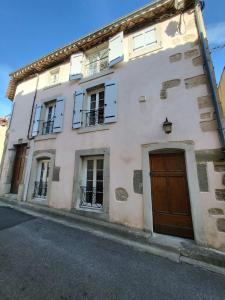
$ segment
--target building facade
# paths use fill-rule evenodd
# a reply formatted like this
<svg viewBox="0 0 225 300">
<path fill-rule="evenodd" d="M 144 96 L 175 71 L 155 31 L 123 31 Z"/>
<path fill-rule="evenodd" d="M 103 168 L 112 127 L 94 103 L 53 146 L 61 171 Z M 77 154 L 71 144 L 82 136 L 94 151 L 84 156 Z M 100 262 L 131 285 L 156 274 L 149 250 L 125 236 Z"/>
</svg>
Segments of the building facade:
<svg viewBox="0 0 225 300">
<path fill-rule="evenodd" d="M 78 214 L 145 230 L 154 235 L 161 234 L 193 239 L 198 244 L 225 250 L 225 235 L 224 198 L 225 192 L 223 178 L 225 167 L 213 101 L 207 74 L 204 69 L 200 38 L 196 22 L 196 11 L 201 21 L 201 7 L 194 8 L 194 1 L 183 1 L 163 0 L 145 7 L 73 43 L 55 51 L 39 60 L 11 74 L 8 96 L 14 103 L 13 113 L 0 184 L 0 196 L 71 211 Z"/>
<path fill-rule="evenodd" d="M 0 164 L 1 166 L 1 162 L 3 154 L 4 147 L 6 135 L 7 130 L 8 126 L 8 120 L 6 118 L 2 117 L 2 119 L 0 116 Z"/>
<path fill-rule="evenodd" d="M 224 68 L 222 73 L 218 88 L 218 91 L 221 103 L 224 116 L 225 116 L 225 68 Z"/>
</svg>

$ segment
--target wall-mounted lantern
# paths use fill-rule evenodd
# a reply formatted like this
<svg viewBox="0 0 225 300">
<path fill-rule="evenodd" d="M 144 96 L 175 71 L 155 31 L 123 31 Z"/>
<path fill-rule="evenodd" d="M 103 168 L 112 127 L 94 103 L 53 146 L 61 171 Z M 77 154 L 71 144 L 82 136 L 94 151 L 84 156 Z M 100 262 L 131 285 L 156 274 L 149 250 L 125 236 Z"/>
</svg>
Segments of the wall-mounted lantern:
<svg viewBox="0 0 225 300">
<path fill-rule="evenodd" d="M 163 124 L 163 129 L 166 134 L 170 134 L 172 131 L 172 122 L 168 121 L 167 117 Z"/>
</svg>

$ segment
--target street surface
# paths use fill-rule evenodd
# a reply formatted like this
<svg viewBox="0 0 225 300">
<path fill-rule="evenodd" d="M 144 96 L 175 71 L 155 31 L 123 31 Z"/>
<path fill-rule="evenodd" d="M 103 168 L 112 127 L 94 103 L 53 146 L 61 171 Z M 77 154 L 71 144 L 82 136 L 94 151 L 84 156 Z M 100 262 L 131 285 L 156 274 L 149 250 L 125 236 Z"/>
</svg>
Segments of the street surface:
<svg viewBox="0 0 225 300">
<path fill-rule="evenodd" d="M 61 300 L 98 299 L 102 300 L 119 299 L 146 299 L 169 300 L 173 299 L 192 300 L 196 299 L 225 300 L 225 277 L 187 264 L 178 264 L 167 259 L 144 253 L 127 246 L 93 235 L 84 231 L 72 228 L 50 221 L 28 215 L 10 208 L 0 207 L 0 300 Z"/>
</svg>

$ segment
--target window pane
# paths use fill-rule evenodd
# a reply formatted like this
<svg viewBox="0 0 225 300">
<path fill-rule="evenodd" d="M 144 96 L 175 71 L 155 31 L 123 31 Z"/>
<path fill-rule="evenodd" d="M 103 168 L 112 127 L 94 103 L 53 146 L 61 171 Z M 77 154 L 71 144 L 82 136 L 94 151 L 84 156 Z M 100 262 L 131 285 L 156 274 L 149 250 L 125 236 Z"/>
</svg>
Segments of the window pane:
<svg viewBox="0 0 225 300">
<path fill-rule="evenodd" d="M 87 169 L 89 170 L 93 170 L 93 165 L 94 161 L 92 160 L 88 160 L 87 163 Z"/>
<path fill-rule="evenodd" d="M 103 170 L 98 170 L 97 173 L 97 180 L 103 180 Z"/>
<path fill-rule="evenodd" d="M 142 48 L 144 45 L 144 34 L 142 34 L 144 33 L 140 34 L 136 36 L 133 37 L 133 50 L 136 50 Z"/>
<path fill-rule="evenodd" d="M 96 191 L 99 192 L 103 192 L 103 181 L 97 181 L 96 186 Z"/>
<path fill-rule="evenodd" d="M 97 162 L 97 168 L 98 170 L 103 169 L 104 165 L 104 160 L 102 159 L 98 159 Z"/>
</svg>

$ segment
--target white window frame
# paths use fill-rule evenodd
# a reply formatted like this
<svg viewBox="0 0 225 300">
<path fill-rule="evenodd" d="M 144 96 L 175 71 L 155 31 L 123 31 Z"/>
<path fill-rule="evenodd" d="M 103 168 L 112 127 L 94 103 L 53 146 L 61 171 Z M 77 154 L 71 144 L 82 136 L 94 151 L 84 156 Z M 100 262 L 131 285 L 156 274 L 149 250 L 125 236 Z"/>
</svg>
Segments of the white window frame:
<svg viewBox="0 0 225 300">
<path fill-rule="evenodd" d="M 48 101 L 44 103 L 44 109 L 43 116 L 42 120 L 44 120 L 44 123 L 52 121 L 53 123 L 52 122 L 52 127 L 50 131 L 51 132 L 46 133 L 43 133 L 43 124 L 42 122 L 41 135 L 52 134 L 53 132 L 54 122 L 55 108 L 56 104 L 56 100 L 51 100 L 53 101 Z M 51 120 L 48 119 L 49 114 L 49 110 L 52 106 Z"/>
<path fill-rule="evenodd" d="M 101 52 L 105 51 L 109 51 L 109 50 L 108 41 L 107 43 L 103 43 L 102 45 L 96 47 L 96 48 L 89 50 L 85 53 L 85 60 L 84 73 L 84 77 L 90 77 L 100 73 L 108 69 L 110 67 L 107 65 L 106 69 L 100 70 L 101 63 L 100 65 L 101 57 Z M 95 70 L 92 74 L 90 71 L 89 67 L 91 63 L 90 62 L 90 58 L 96 55 L 96 72 Z M 108 53 L 106 57 L 107 63 L 108 65 L 108 60 L 109 52 Z"/>
<path fill-rule="evenodd" d="M 161 33 L 159 25 L 154 25 L 145 28 L 130 35 L 129 40 L 129 57 L 130 59 L 134 58 L 138 56 L 141 56 L 160 49 L 161 47 L 162 49 L 161 34 Z M 155 33 L 157 42 L 149 45 L 146 42 L 143 46 L 136 49 L 134 49 L 134 38 L 140 35 L 147 34 L 145 33 L 151 30 L 155 30 Z M 144 35 L 144 39 L 145 41 L 145 37 Z"/>
<path fill-rule="evenodd" d="M 87 185 L 87 161 L 92 160 L 93 160 L 93 188 L 97 189 L 96 188 L 97 182 L 97 160 L 103 160 L 103 165 L 105 162 L 104 155 L 99 155 L 97 156 L 86 156 L 82 158 L 82 169 L 81 173 L 82 173 L 81 185 L 86 187 Z M 96 206 L 92 205 L 91 210 L 97 209 L 95 210 L 102 210 L 104 205 L 104 164 L 103 167 L 103 202 L 101 207 L 100 208 L 97 204 Z M 84 209 L 85 210 L 89 208 L 88 206 L 86 207 L 80 207 L 80 209 Z M 79 206 L 81 203 L 81 198 L 80 201 Z"/>
<path fill-rule="evenodd" d="M 104 94 L 105 92 L 105 87 L 103 86 L 101 87 L 88 90 L 87 91 L 86 95 L 85 100 L 86 103 L 83 106 L 83 108 L 82 123 L 83 124 L 82 127 L 87 128 L 87 127 L 91 127 L 100 125 L 104 125 L 104 114 L 103 117 L 103 121 L 102 123 L 98 123 L 98 122 L 94 125 L 90 125 L 86 126 L 86 117 L 85 113 L 91 111 L 91 95 L 96 94 L 96 105 L 95 110 L 96 112 L 99 108 L 99 93 L 104 91 Z M 105 102 L 105 94 L 104 95 L 104 104 Z"/>
<path fill-rule="evenodd" d="M 59 83 L 59 74 L 60 68 L 59 67 L 52 70 L 49 71 L 49 86 L 51 86 L 55 85 Z M 53 81 L 54 76 L 55 78 Z"/>
</svg>

